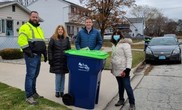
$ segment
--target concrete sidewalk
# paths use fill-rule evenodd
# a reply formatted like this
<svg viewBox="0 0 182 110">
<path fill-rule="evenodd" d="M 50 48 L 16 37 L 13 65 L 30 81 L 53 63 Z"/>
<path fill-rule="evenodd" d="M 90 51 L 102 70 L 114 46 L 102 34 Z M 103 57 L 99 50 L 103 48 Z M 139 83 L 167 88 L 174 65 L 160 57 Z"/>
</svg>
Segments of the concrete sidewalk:
<svg viewBox="0 0 182 110">
<path fill-rule="evenodd" d="M 25 65 L 19 64 L 4 63 L 0 63 L 0 68 L 1 66 L 0 73 L 0 82 L 4 83 L 9 85 L 20 89 L 24 91 L 25 70 Z M 56 98 L 55 95 L 55 75 L 51 73 L 49 73 L 49 67 L 48 63 L 46 63 L 42 62 L 41 66 L 41 70 L 39 76 L 37 80 L 37 89 L 38 93 L 42 95 L 46 98 L 53 101 L 63 104 L 62 99 L 60 98 Z M 103 110 L 106 106 L 112 99 L 117 93 L 117 83 L 114 76 L 109 72 L 111 71 L 104 70 L 102 73 L 100 89 L 99 100 L 98 104 L 95 105 L 95 109 L 93 110 Z M 68 91 L 68 73 L 66 76 L 65 91 L 66 94 Z M 73 109 L 74 110 L 83 110 L 83 108 L 80 108 L 72 106 L 68 106 L 68 107 Z"/>
<path fill-rule="evenodd" d="M 106 109 L 109 104 L 110 106 L 109 108 L 113 110 L 116 109 L 115 106 L 110 104 L 113 99 L 113 98 L 117 96 L 118 89 L 117 88 L 117 83 L 115 77 L 111 74 L 109 70 L 103 70 L 102 72 L 100 90 L 99 95 L 99 99 L 98 104 L 95 104 L 95 106 L 94 110 L 102 110 Z M 1 61 L 0 65 L 1 69 L 0 70 L 0 82 L 4 83 L 9 85 L 20 89 L 24 91 L 24 84 L 26 67 L 25 66 L 22 62 L 22 64 L 2 63 Z M 48 99 L 64 105 L 61 98 L 56 98 L 55 95 L 55 75 L 51 73 L 49 73 L 49 64 L 47 63 L 42 62 L 41 64 L 41 68 L 39 76 L 37 80 L 37 89 L 38 93 L 42 95 L 46 98 Z M 66 74 L 65 87 L 65 93 L 68 93 L 68 75 L 70 74 Z M 80 108 L 72 106 L 68 106 L 68 107 L 73 109 L 74 110 L 83 110 L 83 108 Z M 131 79 L 134 75 L 133 72 L 135 71 L 137 67 L 135 68 L 133 68 L 131 72 Z"/>
</svg>

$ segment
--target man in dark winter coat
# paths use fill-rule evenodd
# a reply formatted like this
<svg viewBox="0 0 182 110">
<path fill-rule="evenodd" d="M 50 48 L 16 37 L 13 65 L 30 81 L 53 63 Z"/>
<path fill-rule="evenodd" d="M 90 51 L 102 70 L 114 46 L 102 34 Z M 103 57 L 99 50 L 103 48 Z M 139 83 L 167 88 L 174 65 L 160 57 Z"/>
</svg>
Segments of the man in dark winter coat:
<svg viewBox="0 0 182 110">
<path fill-rule="evenodd" d="M 87 48 L 87 47 L 91 50 L 100 50 L 102 46 L 103 41 L 100 33 L 97 29 L 93 28 L 93 23 L 91 18 L 86 18 L 85 23 L 85 27 L 81 30 L 78 32 L 75 43 L 76 50 L 77 48 L 78 50 L 83 48 Z"/>
</svg>

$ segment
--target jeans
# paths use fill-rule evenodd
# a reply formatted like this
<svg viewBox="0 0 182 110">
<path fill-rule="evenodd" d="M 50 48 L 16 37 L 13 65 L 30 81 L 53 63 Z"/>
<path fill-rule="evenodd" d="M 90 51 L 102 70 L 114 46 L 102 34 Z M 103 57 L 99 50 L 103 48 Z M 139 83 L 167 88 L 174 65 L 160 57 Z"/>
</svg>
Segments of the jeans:
<svg viewBox="0 0 182 110">
<path fill-rule="evenodd" d="M 121 77 L 116 77 L 118 83 L 119 95 L 119 100 L 123 100 L 124 102 L 124 90 L 125 88 L 129 99 L 129 103 L 131 104 L 135 104 L 135 100 L 132 88 L 130 82 L 130 77 L 128 76 L 123 78 Z"/>
<path fill-rule="evenodd" d="M 41 63 L 41 57 L 40 55 L 36 55 L 32 58 L 28 57 L 26 54 L 24 55 L 26 66 L 26 71 L 25 86 L 25 90 L 27 99 L 29 97 L 31 97 L 35 92 L 36 94 L 36 80 L 39 74 Z"/>
<path fill-rule="evenodd" d="M 64 92 L 65 76 L 65 74 L 57 73 L 55 75 L 55 88 L 56 92 Z"/>
</svg>

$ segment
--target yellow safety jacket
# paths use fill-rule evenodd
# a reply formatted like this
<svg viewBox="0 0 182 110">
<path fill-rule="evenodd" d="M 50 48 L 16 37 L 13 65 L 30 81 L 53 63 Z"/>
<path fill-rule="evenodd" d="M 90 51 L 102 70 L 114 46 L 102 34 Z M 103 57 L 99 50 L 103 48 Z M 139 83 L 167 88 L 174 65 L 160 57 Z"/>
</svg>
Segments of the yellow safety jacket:
<svg viewBox="0 0 182 110">
<path fill-rule="evenodd" d="M 38 45 L 36 45 L 36 47 L 31 45 L 33 44 L 31 43 L 40 42 L 38 41 L 43 41 L 45 44 L 45 40 L 43 30 L 39 27 L 41 26 L 35 27 L 31 24 L 28 22 L 26 23 L 20 27 L 19 31 L 18 42 L 19 45 L 21 49 L 23 49 L 27 47 L 31 47 L 31 49 L 38 47 Z"/>
</svg>

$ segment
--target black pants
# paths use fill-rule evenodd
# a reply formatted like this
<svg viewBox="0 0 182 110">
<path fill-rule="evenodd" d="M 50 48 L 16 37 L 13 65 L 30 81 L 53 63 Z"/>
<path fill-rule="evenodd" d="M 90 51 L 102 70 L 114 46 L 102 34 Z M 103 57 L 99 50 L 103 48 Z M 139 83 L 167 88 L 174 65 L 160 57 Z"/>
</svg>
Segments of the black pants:
<svg viewBox="0 0 182 110">
<path fill-rule="evenodd" d="M 131 104 L 135 104 L 135 100 L 132 88 L 130 82 L 130 77 L 128 76 L 123 78 L 121 77 L 116 77 L 118 83 L 119 95 L 119 100 L 123 100 L 124 102 L 124 90 L 125 88 L 129 99 L 129 103 Z"/>
</svg>

